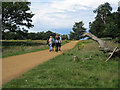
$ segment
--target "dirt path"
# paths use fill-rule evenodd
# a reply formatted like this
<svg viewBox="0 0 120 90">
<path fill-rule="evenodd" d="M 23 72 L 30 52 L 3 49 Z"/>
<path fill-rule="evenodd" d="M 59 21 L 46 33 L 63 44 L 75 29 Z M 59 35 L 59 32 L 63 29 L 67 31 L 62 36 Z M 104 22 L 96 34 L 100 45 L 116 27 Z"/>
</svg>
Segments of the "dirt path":
<svg viewBox="0 0 120 90">
<path fill-rule="evenodd" d="M 48 52 L 48 50 L 45 50 L 41 51 L 30 53 L 25 54 L 16 56 L 13 56 L 5 58 L 2 59 L 2 83 L 4 84 L 13 79 L 18 77 L 25 72 L 26 72 L 36 66 L 48 60 L 53 58 L 62 53 L 63 52 L 57 52 L 59 53 L 55 52 Z M 73 41 L 71 42 L 66 44 L 62 46 L 62 51 L 67 51 L 65 50 L 71 49 L 76 45 L 77 41 Z"/>
</svg>

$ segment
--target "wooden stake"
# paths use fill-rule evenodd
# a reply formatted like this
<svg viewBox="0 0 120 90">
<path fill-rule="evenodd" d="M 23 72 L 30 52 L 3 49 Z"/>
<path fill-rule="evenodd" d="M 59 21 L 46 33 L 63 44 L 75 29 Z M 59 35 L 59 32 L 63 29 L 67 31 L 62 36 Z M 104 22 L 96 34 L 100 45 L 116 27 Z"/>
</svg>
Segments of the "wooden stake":
<svg viewBox="0 0 120 90">
<path fill-rule="evenodd" d="M 73 61 L 76 61 L 77 60 L 77 56 L 74 56 L 73 59 Z"/>
</svg>

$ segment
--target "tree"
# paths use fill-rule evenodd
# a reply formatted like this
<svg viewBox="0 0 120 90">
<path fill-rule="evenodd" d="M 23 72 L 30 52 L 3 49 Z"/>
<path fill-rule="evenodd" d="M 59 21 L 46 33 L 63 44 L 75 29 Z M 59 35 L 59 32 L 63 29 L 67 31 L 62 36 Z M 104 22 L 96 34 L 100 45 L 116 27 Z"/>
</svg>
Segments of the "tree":
<svg viewBox="0 0 120 90">
<path fill-rule="evenodd" d="M 82 34 L 87 31 L 86 30 L 83 26 L 84 25 L 82 21 L 78 22 L 77 22 L 74 24 L 72 30 L 73 28 L 73 34 L 71 31 L 72 36 L 74 36 L 74 39 L 78 40 L 81 39 Z M 70 37 L 71 37 L 71 36 L 70 35 Z"/>
<path fill-rule="evenodd" d="M 62 35 L 61 36 L 62 40 L 66 40 L 64 39 L 68 40 L 68 36 L 64 34 Z"/>
<path fill-rule="evenodd" d="M 42 39 L 46 40 L 49 39 L 50 36 L 56 37 L 54 36 L 57 34 L 51 31 L 47 31 L 45 34 L 44 38 Z"/>
<path fill-rule="evenodd" d="M 119 25 L 118 21 L 119 23 L 118 18 L 118 12 L 113 12 L 111 15 L 107 16 L 106 22 L 107 22 L 105 26 L 105 28 L 103 32 L 106 38 L 107 37 L 113 37 L 111 38 L 119 37 L 120 35 L 120 31 L 119 28 L 120 30 Z"/>
<path fill-rule="evenodd" d="M 28 28 L 30 28 L 34 26 L 31 24 L 32 20 L 30 19 L 35 15 L 31 13 L 33 12 L 30 12 L 30 10 L 29 5 L 32 3 L 28 2 L 3 2 L 2 5 L 2 29 L 3 31 L 8 30 L 14 32 L 18 30 L 20 30 L 24 27 L 21 26 L 24 26 Z"/>
<path fill-rule="evenodd" d="M 119 6 L 117 11 L 117 15 L 116 19 L 118 26 L 118 30 L 120 30 L 120 19 L 119 21 L 120 15 L 120 6 Z M 120 36 L 119 35 L 119 37 L 120 37 Z"/>
<path fill-rule="evenodd" d="M 97 13 L 96 19 L 97 18 L 101 18 L 101 19 L 104 23 L 105 25 L 106 23 L 106 18 L 108 14 L 111 14 L 112 8 L 109 3 L 104 3 L 106 4 L 101 4 L 97 9 L 92 12 Z"/>
<path fill-rule="evenodd" d="M 75 35 L 74 32 L 70 32 L 69 37 L 70 40 L 75 39 Z"/>
<path fill-rule="evenodd" d="M 105 27 L 105 26 L 101 19 L 99 18 L 98 18 L 90 24 L 90 28 L 89 32 L 90 32 L 98 37 L 104 37 L 103 31 Z"/>
<path fill-rule="evenodd" d="M 101 5 L 95 10 L 93 11 L 97 13 L 97 15 L 95 19 L 92 23 L 89 23 L 90 30 L 88 31 L 100 38 L 103 37 L 107 37 L 116 38 L 120 37 L 120 24 L 119 26 L 120 21 L 119 19 L 120 17 L 119 8 L 118 6 L 118 11 L 116 12 L 111 13 L 112 8 L 109 3 L 106 3 Z"/>
</svg>

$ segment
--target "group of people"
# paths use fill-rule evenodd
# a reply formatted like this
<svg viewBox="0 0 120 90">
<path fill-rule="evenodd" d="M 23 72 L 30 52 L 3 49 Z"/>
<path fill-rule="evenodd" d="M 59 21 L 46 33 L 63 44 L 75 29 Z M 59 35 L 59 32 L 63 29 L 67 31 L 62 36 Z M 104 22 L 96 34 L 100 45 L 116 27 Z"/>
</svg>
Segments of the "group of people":
<svg viewBox="0 0 120 90">
<path fill-rule="evenodd" d="M 54 51 L 54 47 L 55 45 L 55 50 L 56 52 L 61 51 L 61 44 L 62 40 L 60 35 L 58 34 L 56 34 L 55 38 L 52 36 L 51 35 L 48 41 L 48 45 L 50 46 L 49 51 L 49 52 Z"/>
</svg>

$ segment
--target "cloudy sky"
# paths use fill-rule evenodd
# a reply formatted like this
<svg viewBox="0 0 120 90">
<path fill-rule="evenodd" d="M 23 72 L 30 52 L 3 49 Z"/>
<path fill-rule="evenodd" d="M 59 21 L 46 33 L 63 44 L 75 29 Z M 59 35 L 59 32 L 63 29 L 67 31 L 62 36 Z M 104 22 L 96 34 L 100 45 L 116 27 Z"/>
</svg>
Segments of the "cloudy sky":
<svg viewBox="0 0 120 90">
<path fill-rule="evenodd" d="M 36 15 L 32 18 L 34 26 L 34 27 L 29 30 L 29 32 L 38 32 L 50 30 L 54 32 L 60 33 L 63 34 L 69 34 L 72 29 L 73 26 L 75 22 L 83 21 L 85 29 L 86 27 L 88 31 L 89 29 L 89 22 L 92 22 L 94 20 L 95 14 L 93 12 L 99 5 L 104 3 L 107 2 L 112 6 L 114 12 L 115 10 L 116 12 L 118 5 L 118 1 L 120 0 L 28 0 L 31 1 L 31 7 L 30 5 L 31 11 Z"/>
</svg>

